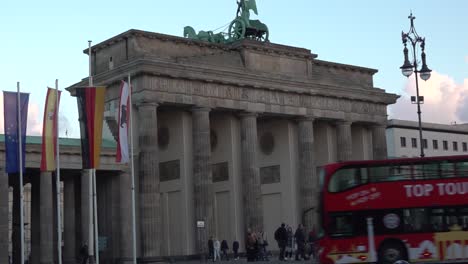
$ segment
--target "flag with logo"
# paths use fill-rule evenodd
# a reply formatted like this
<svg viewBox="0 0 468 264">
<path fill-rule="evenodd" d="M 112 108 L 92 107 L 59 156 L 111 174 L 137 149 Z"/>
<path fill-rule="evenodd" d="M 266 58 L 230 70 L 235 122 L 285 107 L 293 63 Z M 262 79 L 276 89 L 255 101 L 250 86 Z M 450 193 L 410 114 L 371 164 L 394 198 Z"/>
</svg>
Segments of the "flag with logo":
<svg viewBox="0 0 468 264">
<path fill-rule="evenodd" d="M 81 137 L 82 161 L 83 169 L 95 169 L 99 167 L 100 163 L 100 156 L 102 139 L 103 117 L 104 111 L 105 87 L 83 87 L 81 88 L 76 88 L 76 93 L 79 113 Z"/>
<path fill-rule="evenodd" d="M 41 171 L 54 171 L 56 168 L 56 150 L 58 137 L 57 132 L 57 118 L 59 105 L 58 103 L 60 99 L 61 92 L 59 90 L 57 99 L 57 89 L 48 88 L 45 105 L 43 121 L 42 142 Z"/>
<path fill-rule="evenodd" d="M 9 92 L 3 91 L 4 109 L 5 149 L 6 155 L 5 159 L 6 163 L 6 173 L 18 173 L 20 169 L 19 166 L 19 157 L 22 156 L 22 168 L 24 172 L 25 157 L 26 135 L 27 119 L 29 98 L 29 94 L 25 93 L 20 93 L 19 104 L 20 117 L 18 117 L 18 92 Z M 19 137 L 21 137 L 21 154 L 19 147 Z M 21 125 L 21 131 L 19 131 L 19 125 Z"/>
<path fill-rule="evenodd" d="M 119 109 L 118 124 L 118 139 L 116 159 L 116 163 L 128 163 L 129 161 L 128 132 L 129 118 L 130 109 L 131 105 L 129 101 L 130 97 L 129 94 L 130 88 L 127 82 L 123 81 L 122 82 L 120 93 Z"/>
</svg>

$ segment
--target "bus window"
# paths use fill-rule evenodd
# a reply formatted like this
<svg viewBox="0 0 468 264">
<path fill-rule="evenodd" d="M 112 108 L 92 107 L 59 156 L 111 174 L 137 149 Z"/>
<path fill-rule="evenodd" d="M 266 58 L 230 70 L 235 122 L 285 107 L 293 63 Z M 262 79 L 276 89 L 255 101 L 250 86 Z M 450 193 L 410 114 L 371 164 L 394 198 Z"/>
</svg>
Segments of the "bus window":
<svg viewBox="0 0 468 264">
<path fill-rule="evenodd" d="M 431 229 L 428 220 L 427 208 L 413 208 L 411 209 L 405 209 L 403 210 L 404 220 L 404 230 L 407 232 L 419 232 L 426 231 L 430 229 Z"/>
<path fill-rule="evenodd" d="M 456 172 L 456 176 L 459 177 L 468 177 L 468 162 L 458 162 L 454 164 Z"/>
<path fill-rule="evenodd" d="M 461 221 L 462 228 L 464 231 L 468 231 L 468 207 L 462 207 L 464 208 L 460 208 L 460 223 Z"/>
<path fill-rule="evenodd" d="M 411 179 L 411 166 L 399 165 L 395 165 L 393 166 L 383 166 L 371 167 L 370 166 L 369 171 L 371 182 L 386 182 L 390 181 L 409 180 Z"/>
<path fill-rule="evenodd" d="M 422 171 L 424 180 L 425 179 L 435 179 L 440 178 L 440 174 L 439 165 L 438 163 L 430 163 L 428 164 L 423 164 L 422 167 L 423 171 Z"/>
<path fill-rule="evenodd" d="M 441 173 L 440 173 L 442 178 L 448 178 L 455 177 L 455 170 L 454 163 L 442 162 L 441 164 L 440 162 L 440 167 Z"/>
<path fill-rule="evenodd" d="M 403 165 L 399 166 L 392 166 L 390 170 L 390 179 L 387 180 L 396 181 L 403 180 L 407 180 L 411 179 L 411 166 L 408 166 Z"/>
<path fill-rule="evenodd" d="M 347 190 L 355 187 L 367 182 L 367 174 L 362 175 L 365 169 L 361 168 L 343 168 L 334 173 L 330 181 L 328 188 L 329 192 L 339 192 Z"/>
<path fill-rule="evenodd" d="M 436 209 L 431 209 L 431 213 L 430 218 L 431 227 L 432 231 L 437 232 L 442 232 L 447 231 L 447 226 L 444 220 L 444 209 L 440 208 L 434 208 Z"/>
<path fill-rule="evenodd" d="M 330 235 L 333 237 L 338 237 L 349 236 L 353 235 L 353 221 L 352 214 L 339 214 L 335 215 L 331 215 L 330 229 Z"/>
</svg>

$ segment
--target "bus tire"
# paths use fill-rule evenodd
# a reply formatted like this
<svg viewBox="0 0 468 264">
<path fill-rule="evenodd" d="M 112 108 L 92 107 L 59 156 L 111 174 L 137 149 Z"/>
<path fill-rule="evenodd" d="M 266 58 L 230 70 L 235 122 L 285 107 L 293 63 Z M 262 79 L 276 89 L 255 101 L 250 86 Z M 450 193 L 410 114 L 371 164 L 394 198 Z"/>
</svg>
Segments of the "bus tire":
<svg viewBox="0 0 468 264">
<path fill-rule="evenodd" d="M 379 249 L 378 254 L 378 263 L 381 264 L 392 264 L 398 260 L 408 260 L 408 255 L 407 251 L 405 247 L 400 241 L 396 240 L 390 240 L 392 241 L 387 241 L 382 244 Z"/>
</svg>

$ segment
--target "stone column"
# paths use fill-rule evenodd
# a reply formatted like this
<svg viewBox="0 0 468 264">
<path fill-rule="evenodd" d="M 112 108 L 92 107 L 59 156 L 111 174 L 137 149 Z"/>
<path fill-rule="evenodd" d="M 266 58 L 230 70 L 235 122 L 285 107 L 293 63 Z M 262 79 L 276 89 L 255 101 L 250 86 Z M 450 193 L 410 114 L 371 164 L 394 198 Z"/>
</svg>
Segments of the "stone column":
<svg viewBox="0 0 468 264">
<path fill-rule="evenodd" d="M 300 205 L 302 220 L 306 230 L 311 230 L 316 224 L 316 213 L 318 202 L 317 200 L 318 196 L 318 182 L 316 174 L 314 151 L 314 136 L 313 125 L 314 117 L 305 117 L 298 120 L 298 143 L 299 165 L 300 203 Z"/>
<path fill-rule="evenodd" d="M 120 246 L 121 250 L 120 255 L 121 259 L 121 263 L 133 263 L 133 245 L 132 220 L 131 185 L 131 173 L 128 169 L 124 171 L 120 172 L 119 178 L 120 184 L 120 225 L 121 223 L 120 232 Z"/>
<path fill-rule="evenodd" d="M 90 250 L 91 245 L 94 245 L 94 240 L 90 245 L 89 236 L 90 220 L 93 221 L 93 219 L 90 219 L 90 206 L 93 206 L 90 202 L 90 191 L 92 195 L 92 190 L 90 190 L 90 185 L 92 188 L 91 177 L 91 169 L 82 169 L 80 177 L 81 179 L 81 198 L 80 196 L 81 204 L 80 212 L 81 218 L 81 244 L 79 245 L 80 249 L 83 245 L 87 245 Z"/>
<path fill-rule="evenodd" d="M 52 172 L 42 172 L 40 176 L 40 264 L 53 264 L 53 239 L 54 235 L 53 224 L 53 217 L 54 213 L 53 207 Z"/>
<path fill-rule="evenodd" d="M 257 159 L 257 147 L 258 143 L 257 130 L 257 113 L 244 113 L 240 115 L 241 123 L 241 165 L 243 197 L 244 208 L 245 226 L 246 229 L 250 228 L 254 231 L 263 230 L 263 220 L 262 199 L 260 177 Z"/>
<path fill-rule="evenodd" d="M 161 223 L 160 200 L 160 183 L 158 158 L 157 113 L 157 103 L 151 102 L 143 102 L 138 105 L 139 131 L 139 147 L 140 151 L 139 164 L 139 195 L 140 209 L 141 257 L 152 257 L 160 255 L 161 241 Z"/>
<path fill-rule="evenodd" d="M 75 231 L 76 227 L 75 218 L 75 175 L 71 174 L 64 177 L 63 203 L 64 203 L 63 209 L 64 219 L 64 232 L 63 238 L 64 242 L 63 255 L 64 264 L 76 264 L 76 254 Z"/>
<path fill-rule="evenodd" d="M 0 263 L 8 263 L 9 250 L 8 245 L 9 247 L 9 218 L 8 220 L 9 214 L 9 191 L 8 174 L 5 174 L 4 167 L 0 167 Z"/>
<path fill-rule="evenodd" d="M 344 161 L 351 160 L 352 158 L 352 142 L 351 125 L 351 121 L 341 120 L 336 122 L 337 134 L 337 155 L 338 161 Z"/>
<path fill-rule="evenodd" d="M 41 210 L 40 205 L 40 175 L 36 174 L 31 177 L 31 253 L 30 264 L 40 264 L 40 214 Z"/>
<path fill-rule="evenodd" d="M 197 249 L 202 259 L 208 251 L 207 245 L 208 237 L 214 234 L 215 230 L 214 213 L 214 197 L 212 179 L 212 174 L 210 162 L 211 149 L 210 142 L 210 126 L 209 113 L 210 109 L 206 108 L 196 107 L 192 109 L 193 162 L 194 197 L 195 207 L 195 216 L 197 221 L 204 221 L 205 224 L 204 228 L 196 228 L 197 240 Z"/>
<path fill-rule="evenodd" d="M 372 141 L 373 159 L 386 159 L 387 157 L 386 133 L 386 124 L 376 124 L 371 127 L 372 131 Z"/>
</svg>

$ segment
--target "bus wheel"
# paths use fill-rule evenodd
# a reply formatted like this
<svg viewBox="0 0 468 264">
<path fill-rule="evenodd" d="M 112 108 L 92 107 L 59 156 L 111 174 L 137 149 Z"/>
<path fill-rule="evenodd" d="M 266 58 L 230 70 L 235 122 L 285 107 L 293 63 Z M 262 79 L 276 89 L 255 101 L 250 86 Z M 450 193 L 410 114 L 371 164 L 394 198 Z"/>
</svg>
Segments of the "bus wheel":
<svg viewBox="0 0 468 264">
<path fill-rule="evenodd" d="M 407 260 L 407 255 L 406 250 L 402 244 L 397 242 L 388 242 L 381 246 L 379 250 L 378 263 L 381 264 L 392 264 L 397 261 L 400 260 Z"/>
</svg>

